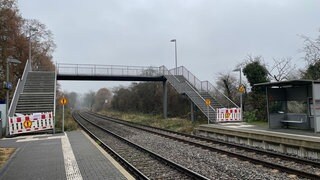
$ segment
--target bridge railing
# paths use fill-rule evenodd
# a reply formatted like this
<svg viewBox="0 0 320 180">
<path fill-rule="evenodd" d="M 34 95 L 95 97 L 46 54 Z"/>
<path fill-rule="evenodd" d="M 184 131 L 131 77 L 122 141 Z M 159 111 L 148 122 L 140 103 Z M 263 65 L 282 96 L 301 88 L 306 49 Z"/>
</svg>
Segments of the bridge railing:
<svg viewBox="0 0 320 180">
<path fill-rule="evenodd" d="M 181 66 L 176 69 L 171 69 L 170 71 L 172 74 L 181 75 L 188 80 L 188 82 L 200 92 L 207 92 L 213 97 L 217 99 L 221 99 L 217 97 L 217 93 L 218 93 L 227 101 L 228 105 L 228 107 L 232 106 L 240 108 L 239 107 L 236 103 L 235 103 L 228 97 L 208 81 L 202 81 L 200 80 L 193 74 L 187 69 L 183 66 Z"/>
<path fill-rule="evenodd" d="M 132 66 L 110 65 L 103 65 L 81 64 L 60 64 L 60 63 L 56 65 L 57 71 L 58 74 L 71 75 L 80 75 L 97 76 L 101 76 L 105 75 L 112 76 L 142 76 L 151 77 L 164 75 L 162 70 L 161 67 L 141 66 Z"/>
</svg>

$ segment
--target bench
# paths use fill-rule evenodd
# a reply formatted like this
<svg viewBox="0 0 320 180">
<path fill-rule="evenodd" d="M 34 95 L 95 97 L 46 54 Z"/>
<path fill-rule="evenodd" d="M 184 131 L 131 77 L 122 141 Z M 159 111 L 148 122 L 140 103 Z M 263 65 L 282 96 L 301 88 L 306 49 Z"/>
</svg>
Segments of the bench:
<svg viewBox="0 0 320 180">
<path fill-rule="evenodd" d="M 286 115 L 287 117 L 287 119 L 282 119 L 280 122 L 287 128 L 289 128 L 289 124 L 300 124 L 305 123 L 307 119 L 307 115 L 305 114 L 298 114 L 290 113 Z"/>
</svg>

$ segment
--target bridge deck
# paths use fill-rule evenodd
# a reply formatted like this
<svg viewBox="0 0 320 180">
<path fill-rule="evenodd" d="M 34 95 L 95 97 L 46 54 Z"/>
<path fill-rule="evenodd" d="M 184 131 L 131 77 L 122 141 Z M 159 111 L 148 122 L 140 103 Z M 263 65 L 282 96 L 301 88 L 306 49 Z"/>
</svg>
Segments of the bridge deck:
<svg viewBox="0 0 320 180">
<path fill-rule="evenodd" d="M 113 81 L 164 81 L 166 80 L 164 76 L 168 71 L 163 66 L 161 67 L 136 66 L 104 65 L 79 64 L 78 64 L 57 64 L 57 80 L 82 80 Z"/>
<path fill-rule="evenodd" d="M 146 76 L 126 76 L 118 75 L 120 76 L 114 75 L 77 75 L 61 74 L 57 74 L 57 80 L 85 80 L 108 81 L 164 81 L 167 79 L 163 76 L 154 76 L 150 77 Z"/>
</svg>

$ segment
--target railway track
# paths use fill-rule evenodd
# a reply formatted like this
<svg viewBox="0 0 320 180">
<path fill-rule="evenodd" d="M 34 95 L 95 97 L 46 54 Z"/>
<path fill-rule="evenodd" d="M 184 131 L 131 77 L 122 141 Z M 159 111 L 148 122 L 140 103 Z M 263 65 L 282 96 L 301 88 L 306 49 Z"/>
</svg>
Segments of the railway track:
<svg viewBox="0 0 320 180">
<path fill-rule="evenodd" d="M 113 133 L 106 129 L 101 127 L 87 118 L 77 113 L 73 113 L 73 117 L 79 124 L 82 128 L 90 134 L 90 136 L 97 140 L 101 146 L 114 156 L 127 170 L 131 172 L 133 176 L 138 179 L 209 179 L 182 166 L 167 159 L 156 153 L 150 151 Z"/>
<path fill-rule="evenodd" d="M 315 161 L 308 160 L 268 151 L 263 150 L 220 141 L 179 133 L 143 125 L 141 125 L 101 115 L 89 112 L 81 112 L 82 116 L 93 117 L 116 123 L 150 133 L 156 134 L 160 136 L 194 146 L 202 148 L 208 150 L 217 152 L 240 159 L 244 161 L 249 161 L 255 164 L 258 164 L 269 168 L 276 169 L 283 172 L 296 175 L 300 177 L 311 179 L 320 179 L 320 163 Z"/>
</svg>

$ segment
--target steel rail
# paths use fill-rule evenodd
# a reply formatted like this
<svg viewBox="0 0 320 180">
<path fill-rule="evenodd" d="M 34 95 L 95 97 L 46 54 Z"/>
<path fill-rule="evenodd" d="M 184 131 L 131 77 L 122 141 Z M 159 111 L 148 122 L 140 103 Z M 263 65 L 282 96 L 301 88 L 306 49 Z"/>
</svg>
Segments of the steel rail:
<svg viewBox="0 0 320 180">
<path fill-rule="evenodd" d="M 168 138 L 203 148 L 209 150 L 222 153 L 227 155 L 241 159 L 245 161 L 249 161 L 255 164 L 260 164 L 266 167 L 278 169 L 280 171 L 295 174 L 301 177 L 312 179 L 320 179 L 319 175 L 306 172 L 300 170 L 273 163 L 272 163 L 255 158 L 236 153 L 206 145 L 199 142 L 195 142 L 166 134 L 148 129 L 144 129 L 149 128 L 159 130 L 164 132 L 196 139 L 212 143 L 217 143 L 233 147 L 234 148 L 238 148 L 252 152 L 263 154 L 273 157 L 282 158 L 280 159 L 288 160 L 307 165 L 311 165 L 313 166 L 320 167 L 320 163 L 318 162 L 308 160 L 286 155 L 263 150 L 261 150 L 244 146 L 229 143 L 222 141 L 218 141 L 211 139 L 180 133 L 153 127 L 130 122 L 126 121 L 120 119 L 107 117 L 96 113 L 86 112 L 97 117 L 117 123 L 135 128 L 152 133 Z M 145 128 L 137 127 L 139 126 L 145 127 Z"/>
<path fill-rule="evenodd" d="M 113 136 L 131 146 L 135 148 L 148 154 L 156 159 L 161 162 L 177 170 L 193 179 L 205 180 L 209 180 L 208 178 L 198 173 L 184 167 L 172 161 L 167 159 L 160 155 L 144 148 L 143 147 L 132 142 L 110 131 L 89 120 L 85 117 L 79 112 L 76 113 L 84 120 L 88 122 L 94 126 Z"/>
<path fill-rule="evenodd" d="M 308 165 L 315 166 L 320 168 L 320 162 L 300 158 L 293 156 L 278 153 L 261 149 L 258 149 L 253 147 L 245 146 L 224 141 L 223 140 L 213 139 L 208 138 L 194 135 L 187 134 L 159 128 L 146 125 L 133 122 L 127 121 L 117 118 L 110 117 L 95 113 L 89 112 L 90 111 L 86 112 L 100 117 L 107 120 L 111 120 L 119 121 L 119 123 L 126 124 L 132 124 L 134 128 L 135 127 L 139 128 L 138 126 L 141 126 L 146 128 L 155 129 L 159 131 L 163 131 L 169 133 L 170 133 L 195 139 L 195 140 L 199 140 L 212 143 L 216 143 L 225 145 L 240 149 L 263 154 L 267 154 L 272 157 L 284 159 L 297 162 L 298 163 L 302 163 Z M 140 128 L 143 130 L 146 130 L 144 129 Z"/>
</svg>

